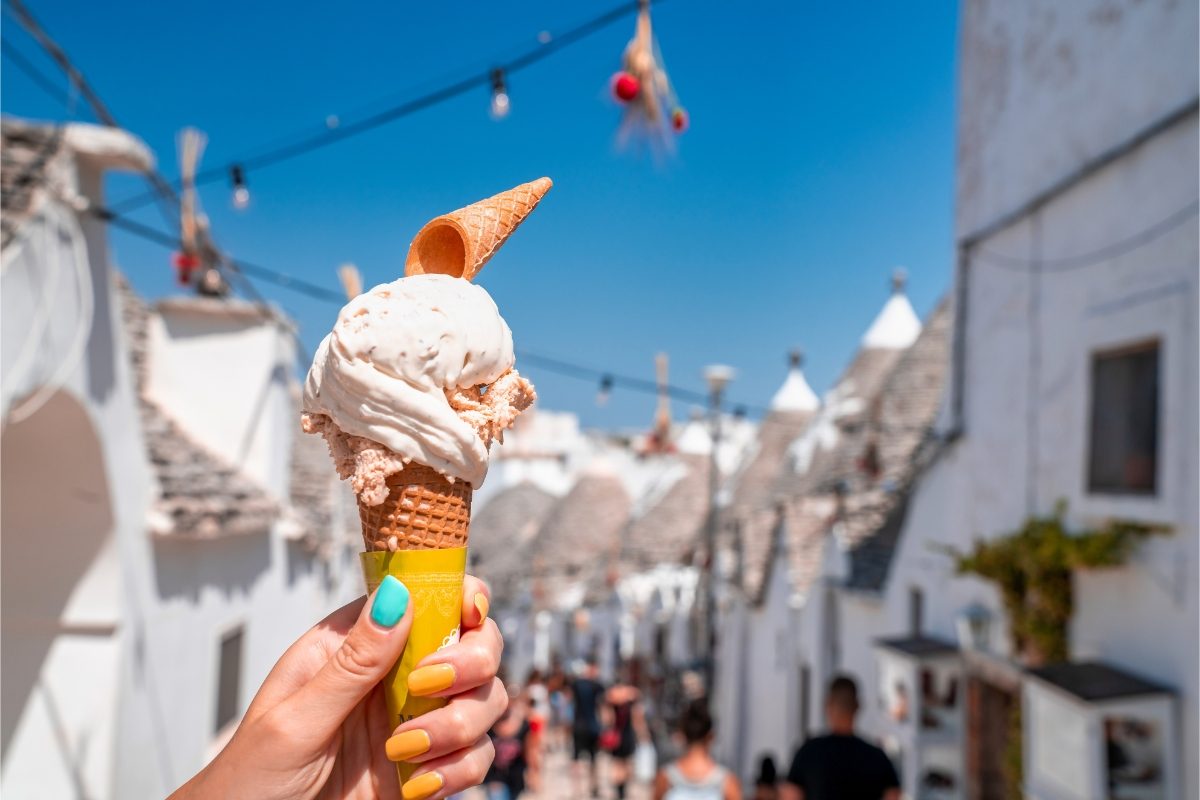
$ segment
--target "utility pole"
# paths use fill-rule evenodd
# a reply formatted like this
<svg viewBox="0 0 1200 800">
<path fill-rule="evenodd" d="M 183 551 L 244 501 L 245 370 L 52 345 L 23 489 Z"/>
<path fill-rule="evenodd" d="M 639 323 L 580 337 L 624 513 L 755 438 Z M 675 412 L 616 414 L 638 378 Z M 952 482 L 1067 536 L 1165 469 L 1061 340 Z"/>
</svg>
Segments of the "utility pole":
<svg viewBox="0 0 1200 800">
<path fill-rule="evenodd" d="M 704 369 L 704 377 L 709 387 L 709 408 L 711 445 L 709 472 L 709 508 L 706 520 L 704 558 L 702 566 L 701 585 L 704 608 L 701 643 L 704 655 L 704 682 L 706 691 L 711 698 L 714 690 L 717 626 L 717 577 L 716 573 L 717 537 L 719 528 L 720 482 L 718 452 L 721 439 L 721 407 L 725 390 L 736 373 L 730 366 L 712 365 Z"/>
</svg>

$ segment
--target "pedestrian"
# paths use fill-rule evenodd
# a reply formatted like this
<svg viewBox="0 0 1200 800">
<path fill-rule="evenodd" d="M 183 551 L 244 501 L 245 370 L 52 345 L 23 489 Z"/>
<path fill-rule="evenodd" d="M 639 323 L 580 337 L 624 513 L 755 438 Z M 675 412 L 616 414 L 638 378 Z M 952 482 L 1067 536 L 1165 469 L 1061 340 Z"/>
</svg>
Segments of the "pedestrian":
<svg viewBox="0 0 1200 800">
<path fill-rule="evenodd" d="M 631 772 L 630 763 L 640 741 L 650 741 L 649 733 L 646 726 L 640 692 L 631 680 L 630 667 L 627 663 L 621 668 L 619 681 L 607 690 L 605 699 L 610 711 L 611 726 L 604 733 L 608 739 L 604 747 L 613 758 L 611 774 L 617 800 L 624 800 Z"/>
<path fill-rule="evenodd" d="M 838 676 L 830 683 L 825 708 L 830 733 L 809 739 L 795 755 L 786 780 L 780 791 L 780 800 L 901 800 L 900 784 L 895 768 L 883 750 L 859 738 L 854 731 L 855 717 L 859 707 L 856 682 L 848 676 Z"/>
<path fill-rule="evenodd" d="M 573 770 L 577 785 L 582 784 L 583 789 L 577 794 L 582 797 L 598 797 L 599 791 L 596 759 L 601 728 L 600 713 L 605 690 L 598 678 L 599 672 L 595 656 L 588 656 L 581 674 L 570 683 L 570 691 L 572 699 L 572 716 Z M 588 762 L 587 768 L 582 765 L 585 758 Z"/>
<path fill-rule="evenodd" d="M 713 723 L 704 698 L 691 701 L 682 713 L 679 728 L 685 743 L 685 749 L 681 757 L 659 771 L 656 777 L 653 795 L 653 800 L 742 800 L 741 788 L 735 776 L 715 761 L 710 752 L 713 735 Z"/>
<path fill-rule="evenodd" d="M 548 745 L 551 750 L 561 750 L 566 748 L 570 738 L 569 732 L 571 728 L 572 713 L 567 678 L 560 664 L 556 663 L 552 669 L 546 684 L 549 692 L 551 719 L 549 727 L 550 733 Z"/>
<path fill-rule="evenodd" d="M 529 737 L 527 749 L 528 762 L 527 781 L 530 788 L 535 793 L 541 790 L 543 757 L 549 719 L 551 714 L 548 690 L 539 671 L 534 669 L 528 677 L 524 694 L 529 710 Z"/>
<path fill-rule="evenodd" d="M 508 709 L 488 733 L 493 745 L 495 755 L 483 783 L 488 800 L 516 800 L 525 789 L 531 733 L 527 701 L 518 693 L 510 702 Z"/>
<path fill-rule="evenodd" d="M 762 756 L 757 777 L 755 781 L 753 800 L 778 800 L 779 794 L 777 783 L 777 768 L 772 755 L 767 754 Z"/>
</svg>

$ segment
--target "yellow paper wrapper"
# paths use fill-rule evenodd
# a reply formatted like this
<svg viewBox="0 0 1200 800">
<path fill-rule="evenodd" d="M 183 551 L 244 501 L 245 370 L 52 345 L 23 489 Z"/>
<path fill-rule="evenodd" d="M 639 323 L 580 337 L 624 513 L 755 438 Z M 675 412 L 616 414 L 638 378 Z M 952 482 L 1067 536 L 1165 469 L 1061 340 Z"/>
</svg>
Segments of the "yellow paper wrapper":
<svg viewBox="0 0 1200 800">
<path fill-rule="evenodd" d="M 464 547 L 432 550 L 403 550 L 391 552 L 364 552 L 359 555 L 368 592 L 374 591 L 386 575 L 391 575 L 403 582 L 410 592 L 414 615 L 412 627 L 406 647 L 401 658 L 384 679 L 383 684 L 392 729 L 402 722 L 443 706 L 446 701 L 440 698 L 408 697 L 407 679 L 415 665 L 429 655 L 458 641 L 460 632 L 462 595 L 467 553 Z M 401 782 L 406 781 L 416 769 L 416 765 L 400 763 L 397 768 Z"/>
</svg>

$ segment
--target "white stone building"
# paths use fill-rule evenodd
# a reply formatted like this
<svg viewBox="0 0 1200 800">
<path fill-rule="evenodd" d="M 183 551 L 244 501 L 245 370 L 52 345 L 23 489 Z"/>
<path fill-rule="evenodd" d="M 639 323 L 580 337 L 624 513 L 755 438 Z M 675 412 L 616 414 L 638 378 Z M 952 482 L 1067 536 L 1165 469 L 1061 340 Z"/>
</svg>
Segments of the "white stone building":
<svg viewBox="0 0 1200 800">
<path fill-rule="evenodd" d="M 820 694 L 840 664 L 832 632 L 840 625 L 833 597 L 851 575 L 860 580 L 876 580 L 887 557 L 887 521 L 902 507 L 913 459 L 925 439 L 939 400 L 949 340 L 949 306 L 943 301 L 923 328 L 897 278 L 892 294 L 862 338 L 857 353 L 819 408 L 811 408 L 782 432 L 764 424 L 760 437 L 763 452 L 778 451 L 771 470 L 755 476 L 738 490 L 754 500 L 734 508 L 728 520 L 726 546 L 737 553 L 732 592 L 727 601 L 720 634 L 716 699 L 719 754 L 741 774 L 750 779 L 765 755 L 784 770 L 797 746 L 823 726 Z M 772 436 L 787 434 L 783 447 L 771 444 Z"/>
<path fill-rule="evenodd" d="M 153 157 L 138 140 L 119 130 L 83 125 L 37 126 L 6 119 L 3 124 L 2 437 L 2 606 L 3 712 L 0 792 L 13 797 L 151 798 L 164 796 L 202 766 L 229 734 L 263 677 L 290 642 L 332 608 L 360 593 L 354 513 L 328 467 L 328 456 L 301 438 L 296 420 L 295 347 L 290 323 L 271 310 L 231 300 L 182 299 L 147 308 L 110 263 L 106 223 L 93 211 L 103 205 L 103 174 L 110 169 L 146 171 Z"/>
<path fill-rule="evenodd" d="M 895 524 L 891 559 L 882 583 L 865 587 L 846 577 L 833 595 L 835 634 L 824 642 L 840 670 L 856 675 L 864 694 L 863 731 L 889 744 L 911 797 L 1000 797 L 1013 788 L 1003 754 L 1015 746 L 1023 764 L 1022 791 L 1031 798 L 1194 797 L 1200 792 L 1198 774 L 1197 531 L 1197 268 L 1197 5 L 1157 1 L 1134 4 L 1027 2 L 997 4 L 973 0 L 962 7 L 958 135 L 956 323 L 950 383 L 933 432 L 934 451 L 917 464 L 917 479 Z M 1170 533 L 1145 540 L 1125 566 L 1074 573 L 1075 611 L 1069 629 L 1069 662 L 1030 670 L 1012 650 L 1003 602 L 992 583 L 956 574 L 942 548 L 970 549 L 973 541 L 1007 535 L 1032 516 L 1047 516 L 1065 500 L 1068 526 L 1078 531 L 1112 518 L 1169 526 Z M 1008 724 L 1015 707 L 1023 710 L 1020 740 L 1014 742 Z"/>
</svg>

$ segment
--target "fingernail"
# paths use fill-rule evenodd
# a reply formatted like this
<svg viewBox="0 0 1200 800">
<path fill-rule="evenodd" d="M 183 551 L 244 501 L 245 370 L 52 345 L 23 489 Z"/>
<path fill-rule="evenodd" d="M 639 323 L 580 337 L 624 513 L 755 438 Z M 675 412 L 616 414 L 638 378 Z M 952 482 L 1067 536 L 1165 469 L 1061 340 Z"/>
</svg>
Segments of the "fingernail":
<svg viewBox="0 0 1200 800">
<path fill-rule="evenodd" d="M 474 605 L 478 612 L 480 617 L 480 622 L 487 618 L 490 606 L 487 596 L 482 592 L 474 594 Z"/>
<path fill-rule="evenodd" d="M 410 595 L 408 588 L 394 576 L 389 575 L 384 578 L 375 594 L 370 614 L 371 619 L 378 625 L 385 628 L 390 628 L 396 625 L 404 615 L 409 603 Z"/>
<path fill-rule="evenodd" d="M 390 737 L 385 744 L 385 751 L 388 759 L 396 762 L 407 761 L 423 754 L 431 748 L 431 741 L 429 735 L 425 730 L 416 729 L 407 731 Z"/>
<path fill-rule="evenodd" d="M 444 786 L 444 780 L 439 772 L 429 772 L 415 777 L 403 784 L 402 793 L 403 800 L 424 800 L 434 794 Z"/>
<path fill-rule="evenodd" d="M 443 691 L 451 687 L 455 681 L 456 675 L 453 665 L 444 663 L 422 667 L 415 670 L 408 676 L 408 686 L 410 693 L 416 696 L 426 696 Z"/>
</svg>

